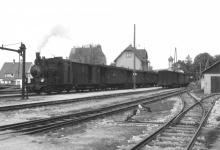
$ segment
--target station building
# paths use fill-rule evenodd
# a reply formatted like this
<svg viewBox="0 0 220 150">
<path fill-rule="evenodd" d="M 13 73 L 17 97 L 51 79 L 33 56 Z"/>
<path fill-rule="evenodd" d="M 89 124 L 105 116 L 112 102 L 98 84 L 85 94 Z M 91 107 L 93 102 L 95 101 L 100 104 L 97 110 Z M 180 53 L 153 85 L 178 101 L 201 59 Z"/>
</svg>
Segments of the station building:
<svg viewBox="0 0 220 150">
<path fill-rule="evenodd" d="M 202 72 L 201 88 L 205 89 L 204 90 L 204 94 L 219 93 L 220 93 L 220 61 L 217 62 Z"/>
<path fill-rule="evenodd" d="M 146 50 L 144 49 L 137 49 L 133 47 L 131 46 L 133 45 L 129 45 L 125 50 L 121 52 L 119 56 L 114 60 L 116 66 L 118 67 L 122 67 L 132 69 L 134 69 L 134 56 L 135 58 L 135 69 L 138 70 L 148 70 L 148 63 L 149 63 L 148 59 L 148 55 Z"/>
</svg>

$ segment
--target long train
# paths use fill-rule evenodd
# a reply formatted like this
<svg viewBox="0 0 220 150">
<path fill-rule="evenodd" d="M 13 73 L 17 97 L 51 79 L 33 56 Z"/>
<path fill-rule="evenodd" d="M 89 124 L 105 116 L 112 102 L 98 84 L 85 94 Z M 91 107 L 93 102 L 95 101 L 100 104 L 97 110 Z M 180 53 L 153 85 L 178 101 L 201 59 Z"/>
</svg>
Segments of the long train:
<svg viewBox="0 0 220 150">
<path fill-rule="evenodd" d="M 104 90 L 110 88 L 112 89 L 129 88 L 133 87 L 133 70 L 119 67 L 102 65 L 98 65 L 79 63 L 60 57 L 49 58 L 47 59 L 44 57 L 41 58 L 40 53 L 36 53 L 36 58 L 34 64 L 31 68 L 31 74 L 33 78 L 31 79 L 31 83 L 28 83 L 26 87 L 27 92 L 32 93 L 39 93 L 43 92 L 46 93 L 67 91 L 68 92 L 73 89 L 77 91 L 90 90 Z M 157 86 L 167 87 L 182 86 L 187 86 L 190 82 L 184 79 L 188 77 L 186 74 L 174 72 L 170 71 L 169 73 L 174 74 L 175 78 L 175 81 L 173 81 L 174 78 L 166 78 L 167 74 L 162 71 L 154 72 L 156 71 L 144 71 L 136 70 L 135 78 L 136 80 L 136 87 L 138 88 L 142 87 Z M 170 80 L 169 82 L 165 82 L 165 80 Z"/>
</svg>

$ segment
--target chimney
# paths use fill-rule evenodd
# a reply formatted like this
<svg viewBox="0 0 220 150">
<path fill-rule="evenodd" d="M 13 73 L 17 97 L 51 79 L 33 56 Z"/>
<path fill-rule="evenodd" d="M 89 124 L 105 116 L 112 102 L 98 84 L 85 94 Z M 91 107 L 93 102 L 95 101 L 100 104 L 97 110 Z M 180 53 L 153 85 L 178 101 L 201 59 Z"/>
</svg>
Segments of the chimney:
<svg viewBox="0 0 220 150">
<path fill-rule="evenodd" d="M 15 64 L 15 59 L 13 59 L 13 64 Z"/>
</svg>

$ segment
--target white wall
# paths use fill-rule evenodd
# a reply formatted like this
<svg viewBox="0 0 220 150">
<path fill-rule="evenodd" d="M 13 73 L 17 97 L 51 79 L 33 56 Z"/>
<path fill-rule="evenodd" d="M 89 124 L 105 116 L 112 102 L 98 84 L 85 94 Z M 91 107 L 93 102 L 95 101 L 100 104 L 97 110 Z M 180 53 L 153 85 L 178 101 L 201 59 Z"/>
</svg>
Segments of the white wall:
<svg viewBox="0 0 220 150">
<path fill-rule="evenodd" d="M 20 88 L 22 88 L 22 79 L 15 79 L 15 85 L 20 85 Z M 20 84 L 18 84 L 18 81 L 20 81 Z"/>
<path fill-rule="evenodd" d="M 211 77 L 214 76 L 220 76 L 220 74 L 204 74 L 204 94 L 211 94 Z"/>
<path fill-rule="evenodd" d="M 201 89 L 204 89 L 204 82 L 205 82 L 203 78 L 201 80 Z"/>
<path fill-rule="evenodd" d="M 117 59 L 116 64 L 117 67 L 122 67 L 132 69 L 134 68 L 134 56 L 132 52 L 132 57 L 128 58 L 126 56 L 126 52 L 125 52 Z M 141 62 L 138 57 L 135 56 L 135 69 L 138 70 L 142 70 L 142 67 Z"/>
</svg>

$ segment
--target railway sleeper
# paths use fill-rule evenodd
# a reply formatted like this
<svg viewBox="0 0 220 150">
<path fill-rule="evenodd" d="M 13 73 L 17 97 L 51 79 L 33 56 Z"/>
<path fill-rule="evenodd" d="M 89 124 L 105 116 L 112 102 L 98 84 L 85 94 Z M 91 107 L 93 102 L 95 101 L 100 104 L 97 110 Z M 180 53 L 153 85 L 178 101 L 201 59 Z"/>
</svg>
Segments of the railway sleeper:
<svg viewBox="0 0 220 150">
<path fill-rule="evenodd" d="M 185 130 L 173 129 L 165 129 L 165 132 L 171 133 L 175 133 L 179 132 L 191 134 L 195 133 L 195 132 L 190 130 L 190 131 Z"/>
<path fill-rule="evenodd" d="M 191 129 L 194 130 L 196 129 L 194 128 L 198 126 L 193 125 L 179 125 L 179 124 L 172 127 L 176 128 L 174 127 L 183 128 L 189 130 Z"/>
<path fill-rule="evenodd" d="M 171 141 L 174 142 L 172 141 L 176 142 L 187 143 L 191 140 L 189 138 L 185 138 L 175 137 L 157 137 L 157 139 L 164 142 L 167 141 Z"/>
<path fill-rule="evenodd" d="M 154 141 L 151 142 L 147 145 L 152 146 L 167 147 L 186 147 L 187 145 L 187 144 L 175 142 L 152 142 Z"/>
<path fill-rule="evenodd" d="M 187 117 L 196 118 L 201 117 L 201 113 L 200 116 L 198 113 L 197 115 L 189 114 L 190 115 L 185 115 L 185 117 Z"/>
<path fill-rule="evenodd" d="M 171 127 L 173 128 L 169 128 L 167 129 L 178 130 L 187 131 L 191 131 L 195 132 L 196 129 L 194 128 L 190 128 L 176 127 Z"/>
<path fill-rule="evenodd" d="M 185 120 L 183 121 L 182 121 L 178 124 L 183 125 L 193 125 L 200 124 L 195 121 L 191 120 Z"/>
<path fill-rule="evenodd" d="M 180 133 L 168 133 L 164 132 L 166 133 L 161 133 L 161 135 L 166 136 L 171 136 L 184 137 L 193 137 L 194 134 Z"/>
<path fill-rule="evenodd" d="M 185 117 L 181 120 L 198 120 L 202 118 L 202 116 L 198 117 L 194 117 L 196 118 L 190 117 Z"/>
</svg>

